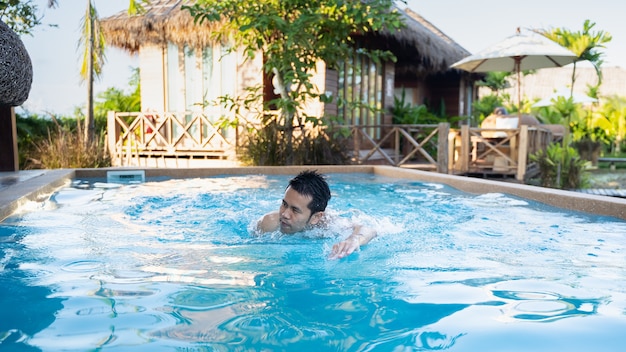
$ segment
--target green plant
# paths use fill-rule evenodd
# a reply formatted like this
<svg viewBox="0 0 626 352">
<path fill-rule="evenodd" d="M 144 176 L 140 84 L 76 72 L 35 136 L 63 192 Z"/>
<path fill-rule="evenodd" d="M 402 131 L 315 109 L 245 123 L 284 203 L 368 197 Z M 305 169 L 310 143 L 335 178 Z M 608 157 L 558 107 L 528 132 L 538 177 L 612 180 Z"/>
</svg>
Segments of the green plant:
<svg viewBox="0 0 626 352">
<path fill-rule="evenodd" d="M 9 0 L 7 1 L 0 1 L 0 20 L 9 26 L 14 31 L 18 34 L 32 34 L 32 28 L 41 24 L 41 18 L 37 15 L 38 9 L 36 4 L 34 4 L 32 0 Z"/>
<path fill-rule="evenodd" d="M 586 162 L 580 158 L 576 149 L 569 147 L 564 147 L 558 143 L 552 143 L 544 150 L 540 150 L 536 153 L 530 155 L 530 160 L 537 163 L 539 170 L 540 184 L 542 187 L 566 189 L 576 189 L 583 188 L 588 184 L 583 171 L 585 167 Z"/>
<path fill-rule="evenodd" d="M 20 169 L 24 169 L 32 156 L 36 149 L 35 146 L 40 143 L 48 137 L 48 131 L 54 126 L 52 120 L 38 115 L 27 115 L 16 113 L 17 146 L 18 150 L 19 164 Z"/>
<path fill-rule="evenodd" d="M 269 112 L 258 121 L 248 118 L 246 107 L 250 101 L 255 101 L 262 90 L 257 87 L 248 87 L 245 94 L 236 97 L 226 96 L 219 97 L 213 104 L 224 106 L 232 115 L 220 117 L 219 124 L 220 128 L 239 128 L 240 133 L 239 144 L 237 148 L 238 159 L 245 165 L 278 166 L 285 165 L 346 164 L 350 161 L 345 151 L 350 131 L 340 128 L 333 128 L 334 123 L 325 119 L 320 119 L 310 123 L 294 127 L 295 131 L 291 131 L 292 136 L 289 147 L 285 142 L 285 127 Z M 260 112 L 256 111 L 250 116 L 258 116 Z"/>
<path fill-rule="evenodd" d="M 566 123 L 563 121 L 563 117 L 561 113 L 555 109 L 553 105 L 544 106 L 534 109 L 534 114 L 541 123 L 548 124 L 561 124 Z"/>
<path fill-rule="evenodd" d="M 622 152 L 623 144 L 626 139 L 626 98 L 615 96 L 611 96 L 604 99 L 603 103 L 598 112 L 606 119 L 606 123 L 602 123 L 602 127 L 611 146 L 611 154 L 618 154 Z"/>
<path fill-rule="evenodd" d="M 334 165 L 349 164 L 349 159 L 345 152 L 347 139 L 342 138 L 340 134 L 331 133 L 325 125 L 303 127 L 294 132 L 291 150 L 284 144 L 284 129 L 272 119 L 268 119 L 266 125 L 261 128 L 249 127 L 243 137 L 244 143 L 238 147 L 238 156 L 242 163 L 248 165 L 275 166 L 286 165 L 287 153 L 289 153 L 293 163 L 297 165 Z"/>
<path fill-rule="evenodd" d="M 52 119 L 56 126 L 55 130 L 51 131 L 49 129 L 47 138 L 35 143 L 33 157 L 29 159 L 29 165 L 25 168 L 44 168 L 48 169 L 67 168 L 82 168 L 103 167 L 110 166 L 110 160 L 105 148 L 105 139 L 103 134 L 96 140 L 89 142 L 84 142 L 82 132 L 80 128 L 80 124 L 75 124 L 76 128 L 72 129 L 70 125 L 62 125 L 52 115 Z"/>
<path fill-rule="evenodd" d="M 570 50 L 579 57 L 577 61 L 588 61 L 593 65 L 596 71 L 600 85 L 602 81 L 602 74 L 601 67 L 603 63 L 603 58 L 604 54 L 600 49 L 605 49 L 605 44 L 610 42 L 612 38 L 611 34 L 603 31 L 593 32 L 592 30 L 596 24 L 587 19 L 583 24 L 583 30 L 575 32 L 564 28 L 544 29 L 535 30 L 535 32 L 544 36 L 556 42 Z M 576 78 L 576 62 L 574 62 L 571 79 L 571 89 L 573 90 Z"/>
<path fill-rule="evenodd" d="M 500 93 L 502 90 L 512 87 L 508 79 L 514 73 L 503 71 L 493 71 L 486 73 L 484 78 L 480 81 L 476 82 L 477 86 L 489 88 L 497 97 Z"/>
<path fill-rule="evenodd" d="M 605 49 L 605 44 L 612 40 L 612 36 L 607 32 L 601 31 L 595 32 L 591 30 L 597 25 L 589 20 L 585 20 L 582 30 L 576 32 L 562 28 L 556 28 L 546 30 L 540 29 L 534 31 L 558 43 L 571 51 L 578 56 L 578 60 L 574 62 L 572 71 L 570 88 L 573 93 L 577 75 L 576 74 L 577 61 L 588 61 L 594 66 L 598 79 L 598 84 L 593 87 L 589 87 L 590 95 L 596 97 L 600 86 L 602 82 L 602 72 L 601 67 L 603 63 L 602 58 L 604 54 L 601 49 Z M 576 110 L 574 103 L 571 97 L 567 99 L 560 97 L 555 103 L 555 107 L 562 112 L 562 114 L 567 120 L 566 126 L 571 128 L 574 123 L 576 128 L 573 132 L 574 140 L 591 139 L 602 139 L 602 135 L 598 135 L 599 131 L 593 125 L 587 121 L 579 122 L 574 114 Z M 565 139 L 563 141 L 564 144 L 571 142 Z"/>
<path fill-rule="evenodd" d="M 406 101 L 405 93 L 404 89 L 400 97 L 394 96 L 394 105 L 390 110 L 392 117 L 393 124 L 426 124 L 437 123 L 440 119 L 434 114 L 429 111 L 427 105 L 413 105 Z"/>
<path fill-rule="evenodd" d="M 590 113 L 591 117 L 587 119 L 584 117 L 580 120 L 571 122 L 572 142 L 583 141 L 587 141 L 596 142 L 604 144 L 610 144 L 609 136 L 607 133 L 608 129 L 602 127 L 610 124 L 603 115 L 595 113 Z"/>
</svg>

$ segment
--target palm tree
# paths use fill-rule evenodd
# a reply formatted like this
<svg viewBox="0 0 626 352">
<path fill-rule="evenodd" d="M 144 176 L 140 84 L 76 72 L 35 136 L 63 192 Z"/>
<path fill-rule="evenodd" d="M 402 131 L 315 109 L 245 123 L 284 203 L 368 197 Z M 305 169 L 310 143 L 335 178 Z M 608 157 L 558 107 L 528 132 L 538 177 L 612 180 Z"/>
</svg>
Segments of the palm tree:
<svg viewBox="0 0 626 352">
<path fill-rule="evenodd" d="M 93 111 L 93 89 L 94 77 L 99 79 L 105 59 L 104 51 L 105 47 L 105 41 L 104 36 L 100 29 L 100 23 L 97 12 L 91 0 L 87 0 L 87 9 L 82 23 L 83 35 L 79 40 L 79 46 L 84 47 L 83 58 L 80 73 L 82 80 L 87 82 L 87 105 L 85 118 L 84 135 L 84 143 L 89 144 L 94 140 L 95 121 Z"/>
<path fill-rule="evenodd" d="M 596 87 L 591 87 L 591 92 L 597 95 L 597 91 L 602 82 L 602 74 L 601 67 L 603 62 L 602 58 L 604 54 L 600 49 L 606 48 L 604 45 L 612 40 L 612 36 L 607 32 L 602 31 L 592 32 L 596 24 L 589 20 L 585 20 L 582 31 L 575 32 L 562 28 L 557 28 L 549 30 L 535 30 L 535 32 L 544 36 L 554 41 L 567 48 L 579 57 L 575 60 L 572 72 L 570 92 L 570 96 L 572 96 L 576 79 L 576 68 L 577 62 L 585 60 L 590 62 L 595 69 L 598 79 L 598 83 Z M 567 132 L 569 132 L 570 124 L 570 116 L 567 114 Z M 567 138 L 564 138 L 563 143 L 568 143 Z"/>
<path fill-rule="evenodd" d="M 100 77 L 105 60 L 105 39 L 101 29 L 99 18 L 95 7 L 92 0 L 87 0 L 87 9 L 81 27 L 83 31 L 83 35 L 79 40 L 79 47 L 83 47 L 83 58 L 80 73 L 82 80 L 87 82 L 87 107 L 84 129 L 84 143 L 87 144 L 93 143 L 95 127 L 93 100 L 93 88 L 94 78 Z M 132 15 L 139 13 L 144 10 L 142 4 L 150 2 L 147 0 L 129 0 L 128 13 Z M 57 6 L 57 0 L 48 0 L 48 7 L 53 7 Z"/>
<path fill-rule="evenodd" d="M 575 32 L 562 28 L 557 28 L 549 30 L 535 30 L 535 32 L 544 36 L 558 43 L 571 51 L 579 57 L 574 63 L 571 81 L 571 92 L 573 93 L 574 86 L 576 78 L 576 62 L 585 60 L 590 62 L 594 67 L 598 76 L 598 87 L 602 81 L 602 76 L 601 67 L 603 62 L 602 58 L 604 53 L 598 49 L 605 49 L 604 45 L 612 40 L 612 36 L 608 32 L 600 31 L 594 33 L 591 31 L 596 24 L 589 21 L 591 20 L 585 20 L 582 31 Z"/>
<path fill-rule="evenodd" d="M 544 36 L 556 42 L 576 54 L 578 58 L 574 63 L 571 79 L 570 98 L 566 100 L 562 99 L 556 103 L 556 108 L 561 110 L 562 116 L 566 116 L 566 134 L 562 141 L 562 147 L 565 151 L 570 141 L 571 127 L 570 122 L 572 113 L 575 109 L 572 98 L 576 79 L 576 68 L 577 62 L 585 60 L 590 62 L 594 66 L 598 79 L 598 85 L 592 89 L 596 92 L 602 81 L 602 74 L 601 67 L 603 62 L 602 57 L 604 53 L 598 49 L 606 48 L 604 45 L 612 40 L 612 36 L 604 31 L 592 32 L 592 28 L 596 25 L 589 20 L 585 20 L 582 31 L 575 32 L 562 28 L 557 28 L 549 30 L 535 30 L 535 32 Z M 557 185 L 561 187 L 561 166 L 566 165 L 564 152 L 557 168 Z"/>
</svg>

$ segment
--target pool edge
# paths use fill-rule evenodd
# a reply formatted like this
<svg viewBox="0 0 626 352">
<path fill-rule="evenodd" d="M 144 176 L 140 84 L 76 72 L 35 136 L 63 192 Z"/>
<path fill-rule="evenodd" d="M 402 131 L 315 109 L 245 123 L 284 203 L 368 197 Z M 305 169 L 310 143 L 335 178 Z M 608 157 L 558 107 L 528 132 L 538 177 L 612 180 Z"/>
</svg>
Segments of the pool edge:
<svg viewBox="0 0 626 352">
<path fill-rule="evenodd" d="M 43 200 L 50 196 L 56 190 L 68 184 L 75 175 L 75 170 L 71 169 L 57 169 L 53 170 L 46 170 L 35 176 L 21 181 L 16 181 L 16 183 L 4 188 L 0 193 L 0 222 L 16 212 L 26 203 L 30 201 L 38 202 Z"/>
</svg>

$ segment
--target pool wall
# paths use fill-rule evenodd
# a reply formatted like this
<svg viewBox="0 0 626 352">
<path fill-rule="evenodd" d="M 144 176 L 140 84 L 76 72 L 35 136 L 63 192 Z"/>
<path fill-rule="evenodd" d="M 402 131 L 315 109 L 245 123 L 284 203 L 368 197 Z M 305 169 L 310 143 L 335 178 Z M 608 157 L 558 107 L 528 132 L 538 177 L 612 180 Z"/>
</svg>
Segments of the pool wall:
<svg viewBox="0 0 626 352">
<path fill-rule="evenodd" d="M 158 168 L 151 169 L 131 168 L 106 168 L 90 169 L 46 170 L 37 175 L 0 189 L 0 221 L 17 211 L 28 202 L 43 200 L 59 188 L 67 185 L 75 178 L 106 178 L 107 171 L 118 170 L 144 170 L 147 179 L 162 177 L 175 178 L 192 178 L 222 175 L 242 175 L 251 174 L 274 175 L 294 175 L 304 169 L 315 169 L 325 174 L 340 173 L 367 173 L 389 177 L 408 179 L 425 182 L 442 183 L 463 191 L 476 194 L 493 193 L 504 193 L 536 201 L 561 208 L 594 214 L 610 216 L 626 220 L 626 199 L 588 194 L 499 181 L 495 181 L 387 166 L 364 165 L 356 166 L 308 166 L 243 167 L 228 167 L 176 169 Z"/>
</svg>

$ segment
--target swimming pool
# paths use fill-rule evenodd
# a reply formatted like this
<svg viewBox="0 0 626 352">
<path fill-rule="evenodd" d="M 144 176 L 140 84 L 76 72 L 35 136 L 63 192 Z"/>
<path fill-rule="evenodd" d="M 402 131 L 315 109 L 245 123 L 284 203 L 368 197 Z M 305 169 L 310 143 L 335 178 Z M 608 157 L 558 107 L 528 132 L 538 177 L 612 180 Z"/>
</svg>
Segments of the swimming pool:
<svg viewBox="0 0 626 352">
<path fill-rule="evenodd" d="M 467 351 L 489 350 L 524 351 L 532 350 L 621 351 L 626 340 L 626 222 L 616 218 L 563 210 L 502 193 L 469 194 L 439 183 L 415 181 L 368 174 L 329 174 L 333 196 L 329 209 L 339 220 L 327 229 L 291 236 L 272 234 L 260 237 L 252 236 L 250 227 L 259 216 L 278 207 L 289 175 L 240 175 L 161 180 L 136 185 L 80 184 L 61 189 L 45 202 L 32 203 L 0 224 L 1 281 L 0 346 L 53 350 L 127 350 L 133 348 L 208 350 L 377 351 L 434 350 Z M 331 246 L 343 235 L 352 218 L 379 228 L 380 235 L 355 255 L 338 261 L 326 260 Z"/>
</svg>

